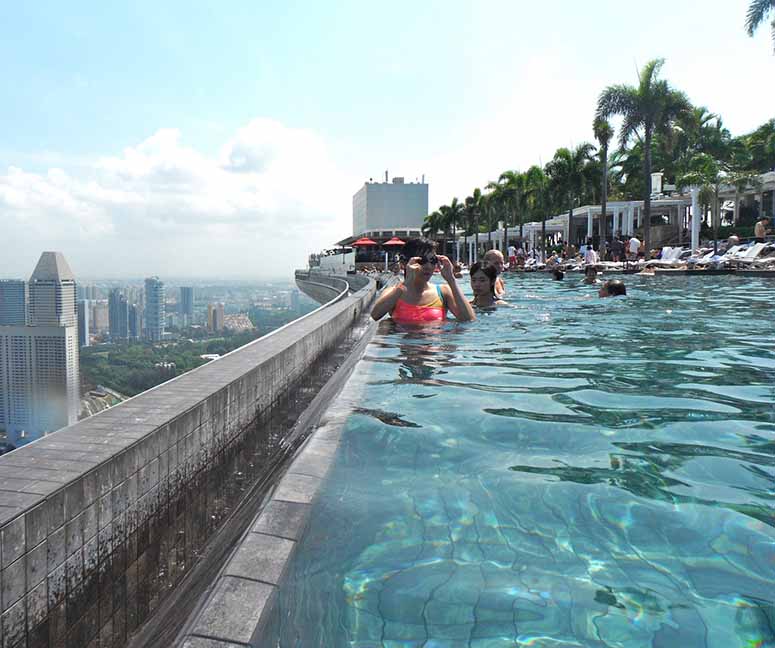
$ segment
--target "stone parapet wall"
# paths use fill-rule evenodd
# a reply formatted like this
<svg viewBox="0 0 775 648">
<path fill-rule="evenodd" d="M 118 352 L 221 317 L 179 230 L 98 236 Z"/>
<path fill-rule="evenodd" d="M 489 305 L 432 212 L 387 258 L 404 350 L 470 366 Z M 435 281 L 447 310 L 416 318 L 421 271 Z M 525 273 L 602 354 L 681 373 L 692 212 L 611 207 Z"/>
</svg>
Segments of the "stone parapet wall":
<svg viewBox="0 0 775 648">
<path fill-rule="evenodd" d="M 190 569 L 240 493 L 232 478 L 270 456 L 256 449 L 280 446 L 288 421 L 271 419 L 277 405 L 286 405 L 289 391 L 303 379 L 311 366 L 341 339 L 373 298 L 376 288 L 374 281 L 353 293 L 340 278 L 338 300 L 232 353 L 92 417 L 0 457 L 0 645 L 4 648 L 121 647 Z"/>
</svg>

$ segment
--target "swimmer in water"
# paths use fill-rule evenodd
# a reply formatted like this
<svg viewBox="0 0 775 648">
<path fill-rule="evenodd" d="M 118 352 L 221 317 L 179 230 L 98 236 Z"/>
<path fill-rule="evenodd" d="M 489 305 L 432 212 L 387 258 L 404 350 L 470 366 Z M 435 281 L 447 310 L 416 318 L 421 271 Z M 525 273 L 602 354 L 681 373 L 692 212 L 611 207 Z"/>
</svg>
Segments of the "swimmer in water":
<svg viewBox="0 0 775 648">
<path fill-rule="evenodd" d="M 602 298 L 620 296 L 626 296 L 626 286 L 621 280 L 609 280 L 604 282 L 600 288 L 598 295 Z"/>
<path fill-rule="evenodd" d="M 435 243 L 423 238 L 409 239 L 402 251 L 402 264 L 404 272 L 404 281 L 396 286 L 386 289 L 378 298 L 371 312 L 372 318 L 377 321 L 390 312 L 393 321 L 401 323 L 420 324 L 446 320 L 448 309 L 460 321 L 470 321 L 475 319 L 474 311 L 466 299 L 455 279 L 452 262 L 445 256 L 435 254 Z M 447 285 L 433 285 L 429 282 L 438 266 L 441 271 L 441 275 Z"/>
<path fill-rule="evenodd" d="M 599 283 L 597 277 L 597 269 L 595 265 L 590 265 L 585 267 L 585 277 L 583 281 L 584 284 L 595 284 Z"/>
<path fill-rule="evenodd" d="M 493 266 L 496 272 L 496 278 L 495 293 L 498 298 L 502 298 L 506 294 L 505 282 L 502 280 L 501 275 L 504 269 L 504 258 L 502 254 L 499 250 L 493 249 L 486 252 L 483 257 L 484 265 Z"/>
<path fill-rule="evenodd" d="M 478 263 L 471 265 L 470 274 L 470 280 L 474 298 L 471 302 L 472 305 L 481 308 L 492 308 L 505 302 L 497 298 L 495 291 L 497 278 L 497 273 L 495 269 L 492 265 L 485 265 Z"/>
</svg>

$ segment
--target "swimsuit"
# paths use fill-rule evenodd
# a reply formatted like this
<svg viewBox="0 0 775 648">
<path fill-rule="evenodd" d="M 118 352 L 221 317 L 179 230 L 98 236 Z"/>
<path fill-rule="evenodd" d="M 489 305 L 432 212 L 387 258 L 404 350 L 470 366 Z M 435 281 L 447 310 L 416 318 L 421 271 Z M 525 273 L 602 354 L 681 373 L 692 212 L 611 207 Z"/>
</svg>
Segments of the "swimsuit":
<svg viewBox="0 0 775 648">
<path fill-rule="evenodd" d="M 394 321 L 402 323 L 421 323 L 439 321 L 445 320 L 447 315 L 444 303 L 440 285 L 436 285 L 437 294 L 433 301 L 428 304 L 422 305 L 411 304 L 399 298 L 391 314 Z"/>
</svg>

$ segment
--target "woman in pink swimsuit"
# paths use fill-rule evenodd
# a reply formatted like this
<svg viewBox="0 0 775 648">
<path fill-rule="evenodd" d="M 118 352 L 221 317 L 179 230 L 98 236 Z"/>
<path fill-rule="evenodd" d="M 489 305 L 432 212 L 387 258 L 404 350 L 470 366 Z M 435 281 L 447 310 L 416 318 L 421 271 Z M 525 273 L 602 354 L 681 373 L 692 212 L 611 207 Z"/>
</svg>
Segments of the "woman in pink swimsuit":
<svg viewBox="0 0 775 648">
<path fill-rule="evenodd" d="M 379 296 L 372 310 L 372 319 L 379 320 L 388 312 L 397 323 L 422 324 L 446 320 L 448 309 L 460 321 L 469 321 L 475 319 L 474 311 L 464 296 L 455 279 L 451 261 L 445 256 L 435 254 L 435 244 L 425 239 L 410 239 L 406 244 L 403 251 L 404 265 L 404 282 L 386 290 Z M 437 266 L 441 268 L 441 277 L 446 281 L 446 285 L 433 285 L 429 283 Z"/>
</svg>

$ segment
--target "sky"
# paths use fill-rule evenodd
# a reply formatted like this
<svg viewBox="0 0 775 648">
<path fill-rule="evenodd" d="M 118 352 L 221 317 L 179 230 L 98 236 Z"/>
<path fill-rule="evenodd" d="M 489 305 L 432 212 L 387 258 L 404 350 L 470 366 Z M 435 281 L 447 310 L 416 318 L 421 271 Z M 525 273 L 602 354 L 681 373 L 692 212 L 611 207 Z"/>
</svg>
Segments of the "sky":
<svg viewBox="0 0 775 648">
<path fill-rule="evenodd" d="M 551 158 L 556 148 L 592 140 L 591 123 L 598 95 L 608 84 L 635 83 L 638 68 L 654 57 L 666 58 L 663 76 L 695 102 L 719 114 L 734 135 L 748 132 L 775 115 L 775 62 L 767 24 L 751 39 L 742 29 L 749 0 L 650 0 L 645 19 L 635 13 L 633 4 L 603 0 L 540 3 L 518 0 L 463 2 L 294 2 L 139 0 L 126 3 L 43 0 L 4 4 L 0 10 L 0 56 L 4 88 L 0 108 L 0 277 L 29 277 L 42 250 L 63 251 L 78 279 L 165 276 L 220 279 L 288 277 L 306 263 L 307 255 L 352 234 L 352 196 L 369 177 L 403 176 L 409 181 L 426 175 L 432 210 L 493 180 L 505 169 L 523 169 Z"/>
</svg>

